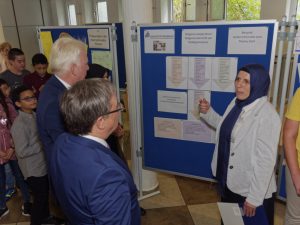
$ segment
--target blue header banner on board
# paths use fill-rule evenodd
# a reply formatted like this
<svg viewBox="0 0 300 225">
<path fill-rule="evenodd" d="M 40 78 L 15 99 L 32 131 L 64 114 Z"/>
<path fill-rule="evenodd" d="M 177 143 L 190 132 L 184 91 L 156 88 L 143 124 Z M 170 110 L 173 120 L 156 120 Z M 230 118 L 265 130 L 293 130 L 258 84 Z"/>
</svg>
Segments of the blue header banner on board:
<svg viewBox="0 0 300 225">
<path fill-rule="evenodd" d="M 223 114 L 227 106 L 234 97 L 234 81 L 238 68 L 250 63 L 259 63 L 272 73 L 277 30 L 277 21 L 271 21 L 203 23 L 180 25 L 139 25 L 141 68 L 142 114 L 143 136 L 143 153 L 144 167 L 182 175 L 191 176 L 207 179 L 213 179 L 210 165 L 214 148 L 214 131 L 197 118 L 197 105 L 200 97 L 204 97 L 210 101 L 212 106 L 219 114 Z"/>
</svg>

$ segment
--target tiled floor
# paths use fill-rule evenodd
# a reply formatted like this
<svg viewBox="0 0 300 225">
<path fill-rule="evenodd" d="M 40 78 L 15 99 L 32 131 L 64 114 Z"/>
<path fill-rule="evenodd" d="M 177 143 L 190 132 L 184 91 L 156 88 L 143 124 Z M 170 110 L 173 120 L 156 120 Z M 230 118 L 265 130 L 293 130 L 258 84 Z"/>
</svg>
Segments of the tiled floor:
<svg viewBox="0 0 300 225">
<path fill-rule="evenodd" d="M 212 183 L 204 181 L 200 181 L 195 179 L 158 173 L 160 194 L 154 196 L 140 201 L 140 205 L 147 210 L 147 214 L 142 217 L 142 225 L 220 225 L 220 215 L 217 206 L 218 197 L 215 190 L 215 185 Z M 20 193 L 18 193 L 8 202 L 9 214 L 0 220 L 0 224 L 13 225 L 11 224 L 25 225 L 29 225 L 29 218 L 21 215 L 21 209 L 22 199 Z M 283 203 L 277 201 L 275 207 L 275 225 L 282 225 L 285 207 Z M 53 207 L 51 211 L 55 211 Z"/>
<path fill-rule="evenodd" d="M 219 199 L 215 190 L 215 186 L 213 183 L 189 178 L 162 174 L 158 174 L 158 177 L 160 185 L 160 194 L 151 198 L 142 200 L 140 203 L 143 207 L 147 209 L 147 215 L 142 218 L 142 224 L 145 225 L 183 225 L 187 224 L 198 225 L 220 225 L 220 216 L 216 202 Z M 275 225 L 282 225 L 284 216 L 285 206 L 283 202 L 276 201 L 275 208 Z"/>
</svg>

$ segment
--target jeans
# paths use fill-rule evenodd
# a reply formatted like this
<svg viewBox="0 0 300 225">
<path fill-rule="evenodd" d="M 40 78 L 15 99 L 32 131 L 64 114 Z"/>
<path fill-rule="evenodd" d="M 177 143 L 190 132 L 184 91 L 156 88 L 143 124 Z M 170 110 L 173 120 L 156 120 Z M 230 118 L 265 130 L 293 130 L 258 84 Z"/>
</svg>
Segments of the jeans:
<svg viewBox="0 0 300 225">
<path fill-rule="evenodd" d="M 21 191 L 24 203 L 30 202 L 30 196 L 28 186 L 26 182 L 25 183 L 24 178 L 18 165 L 18 161 L 16 160 L 11 160 L 6 163 L 9 164 L 15 177 L 16 182 L 19 186 Z M 5 170 L 5 164 L 1 164 L 3 165 L 0 165 L 0 207 L 1 209 L 6 208 L 6 201 L 5 197 L 6 191 L 5 183 L 6 179 Z"/>
<path fill-rule="evenodd" d="M 6 164 L 5 165 L 6 182 L 6 190 L 14 189 L 15 187 L 15 179 L 13 175 L 12 171 L 8 163 Z"/>
</svg>

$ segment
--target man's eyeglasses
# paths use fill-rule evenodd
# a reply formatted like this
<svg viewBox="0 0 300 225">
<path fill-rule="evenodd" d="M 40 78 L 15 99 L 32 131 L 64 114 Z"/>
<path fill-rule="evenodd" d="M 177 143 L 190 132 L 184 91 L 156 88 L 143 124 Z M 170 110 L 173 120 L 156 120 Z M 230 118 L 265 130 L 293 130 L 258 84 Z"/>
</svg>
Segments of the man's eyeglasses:
<svg viewBox="0 0 300 225">
<path fill-rule="evenodd" d="M 117 105 L 117 109 L 115 110 L 110 111 L 106 113 L 102 114 L 102 116 L 108 115 L 113 113 L 125 111 L 123 110 L 125 109 L 121 103 L 118 103 Z"/>
<path fill-rule="evenodd" d="M 20 99 L 20 101 L 24 101 L 29 102 L 37 99 L 36 96 L 30 96 L 32 97 L 27 97 Z"/>
</svg>

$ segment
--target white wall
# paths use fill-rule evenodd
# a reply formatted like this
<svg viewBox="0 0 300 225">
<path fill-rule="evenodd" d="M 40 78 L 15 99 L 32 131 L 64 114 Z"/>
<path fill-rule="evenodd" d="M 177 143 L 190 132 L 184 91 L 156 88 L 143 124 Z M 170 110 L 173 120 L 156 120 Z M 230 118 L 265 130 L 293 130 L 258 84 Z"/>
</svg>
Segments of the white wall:
<svg viewBox="0 0 300 225">
<path fill-rule="evenodd" d="M 285 15 L 286 0 L 261 0 L 261 19 L 274 19 L 281 20 L 282 16 Z"/>
<path fill-rule="evenodd" d="M 85 24 L 90 23 L 95 23 L 96 21 L 96 19 L 94 15 L 95 9 L 93 3 L 93 1 L 85 0 L 83 2 L 82 0 L 83 14 L 84 22 Z"/>
<path fill-rule="evenodd" d="M 0 43 L 4 42 L 5 40 L 3 29 L 1 18 L 0 19 Z"/>
<path fill-rule="evenodd" d="M 107 0 L 107 4 L 108 18 L 108 22 L 115 23 L 113 22 L 118 22 L 120 21 L 119 16 L 119 1 L 117 0 Z"/>
</svg>

